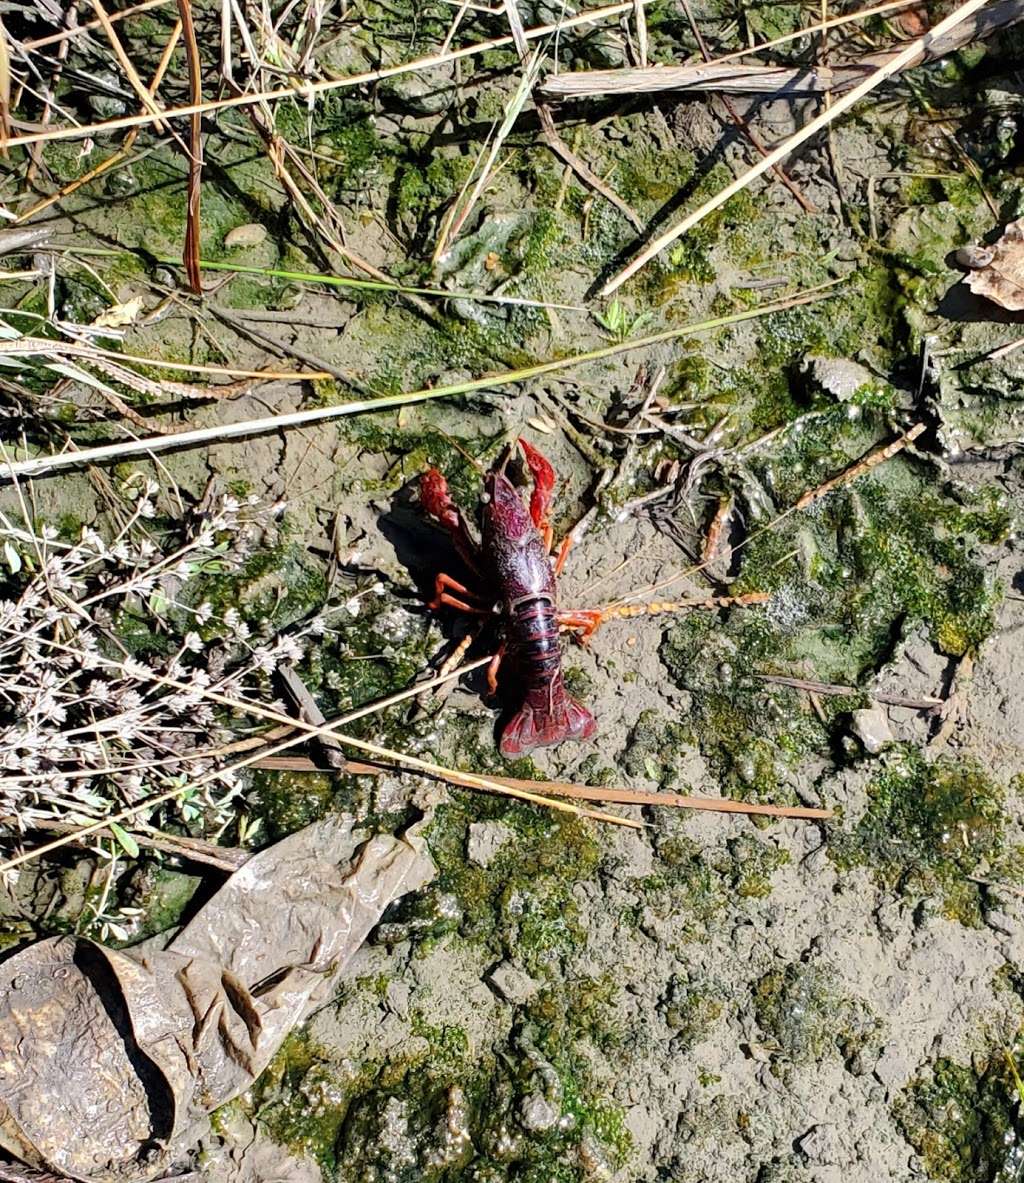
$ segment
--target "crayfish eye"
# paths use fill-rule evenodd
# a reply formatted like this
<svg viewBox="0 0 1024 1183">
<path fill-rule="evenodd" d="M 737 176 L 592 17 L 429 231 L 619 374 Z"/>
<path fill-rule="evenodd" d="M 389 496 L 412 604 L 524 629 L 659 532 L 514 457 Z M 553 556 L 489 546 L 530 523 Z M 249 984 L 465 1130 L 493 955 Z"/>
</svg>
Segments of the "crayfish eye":
<svg viewBox="0 0 1024 1183">
<path fill-rule="evenodd" d="M 490 492 L 485 492 L 480 495 L 480 500 L 482 504 L 490 504 L 492 498 Z"/>
</svg>

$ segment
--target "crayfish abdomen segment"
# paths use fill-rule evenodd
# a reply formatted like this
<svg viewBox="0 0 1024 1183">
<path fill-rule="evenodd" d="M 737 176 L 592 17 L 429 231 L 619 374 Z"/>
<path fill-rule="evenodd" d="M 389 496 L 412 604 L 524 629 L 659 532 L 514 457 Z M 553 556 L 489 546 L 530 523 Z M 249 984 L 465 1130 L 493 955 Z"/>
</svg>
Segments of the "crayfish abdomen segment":
<svg viewBox="0 0 1024 1183">
<path fill-rule="evenodd" d="M 568 739 L 586 739 L 595 733 L 596 725 L 593 716 L 566 691 L 562 673 L 558 622 L 553 596 L 541 595 L 526 598 L 510 606 L 508 633 L 510 648 L 526 690 L 524 703 L 503 730 L 499 748 L 505 756 L 515 756 L 543 746 L 550 746 Z"/>
</svg>

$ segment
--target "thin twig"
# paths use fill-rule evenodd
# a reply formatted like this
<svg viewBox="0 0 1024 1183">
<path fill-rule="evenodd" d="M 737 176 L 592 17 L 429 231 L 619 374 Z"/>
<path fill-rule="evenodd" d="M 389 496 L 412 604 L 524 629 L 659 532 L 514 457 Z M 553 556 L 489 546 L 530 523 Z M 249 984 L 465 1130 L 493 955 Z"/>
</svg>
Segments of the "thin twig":
<svg viewBox="0 0 1024 1183">
<path fill-rule="evenodd" d="M 598 360 L 800 306 L 830 297 L 839 281 L 833 281 L 784 301 L 672 329 L 643 338 L 632 338 L 591 351 L 465 382 L 354 402 L 186 431 L 174 435 L 158 436 L 0 464 L 0 481 L 22 476 L 47 475 L 62 469 L 113 460 L 120 462 L 126 457 L 243 436 L 266 433 L 369 411 L 376 411 L 513 384 L 588 362 Z"/>
<path fill-rule="evenodd" d="M 201 132 L 201 115 L 195 111 L 190 118 L 189 173 L 188 177 L 186 227 L 183 255 L 185 271 L 192 293 L 202 294 L 200 265 L 201 181 L 203 165 L 203 150 Z M 179 18 L 181 23 L 188 65 L 189 95 L 192 106 L 202 102 L 201 64 L 190 0 L 178 0 Z"/>
<path fill-rule="evenodd" d="M 728 96 L 722 95 L 722 101 L 733 123 L 760 155 L 765 156 L 768 151 L 749 123 L 741 114 Z M 689 0 L 680 1 L 705 62 L 711 62 L 712 56 L 695 17 Z M 816 212 L 815 208 L 788 175 L 781 165 L 776 165 L 773 171 L 786 186 L 805 211 L 812 214 Z"/>
<path fill-rule="evenodd" d="M 162 111 L 138 74 L 119 37 L 103 5 L 100 0 L 91 0 L 97 18 L 109 41 L 114 54 L 146 111 L 155 116 L 154 127 L 160 132 L 167 130 L 164 125 Z"/>
<path fill-rule="evenodd" d="M 663 250 L 767 171 L 790 155 L 794 150 L 853 106 L 890 77 L 909 65 L 929 46 L 956 28 L 991 0 L 966 0 L 931 31 L 907 44 L 903 49 L 890 57 L 867 78 L 837 99 L 834 103 L 707 201 L 653 241 L 630 263 L 609 280 L 601 290 L 601 296 L 606 297 L 615 291 Z"/>
<path fill-rule="evenodd" d="M 756 674 L 760 680 L 770 683 L 804 691 L 810 694 L 845 697 L 858 697 L 864 695 L 884 704 L 915 710 L 933 711 L 942 706 L 944 700 L 934 697 L 926 696 L 918 698 L 913 698 L 876 690 L 856 688 L 857 687 L 781 675 Z"/>
<path fill-rule="evenodd" d="M 22 42 L 22 49 L 26 51 L 34 51 L 78 37 L 102 26 L 103 22 L 98 18 L 91 21 L 81 23 L 61 32 Z M 156 7 L 170 4 L 173 0 L 146 0 L 143 3 L 108 14 L 108 20 L 112 24 Z"/>
<path fill-rule="evenodd" d="M 739 813 L 787 818 L 826 820 L 834 816 L 830 809 L 779 806 L 725 799 L 695 797 L 671 793 L 653 793 L 622 788 L 587 786 L 564 782 L 543 782 L 544 791 L 569 797 L 623 804 L 635 804 L 650 807 L 669 806 L 709 811 Z M 517 779 L 494 777 L 496 781 L 510 787 L 521 787 L 536 783 Z"/>
</svg>

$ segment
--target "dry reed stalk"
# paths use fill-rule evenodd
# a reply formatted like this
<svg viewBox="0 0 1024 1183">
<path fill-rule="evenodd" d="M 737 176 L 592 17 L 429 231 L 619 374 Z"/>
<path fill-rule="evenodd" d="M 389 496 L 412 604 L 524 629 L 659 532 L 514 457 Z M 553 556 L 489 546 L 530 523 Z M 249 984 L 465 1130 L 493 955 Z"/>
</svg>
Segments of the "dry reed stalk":
<svg viewBox="0 0 1024 1183">
<path fill-rule="evenodd" d="M 823 808 L 778 806 L 761 803 L 751 803 L 725 798 L 709 798 L 671 793 L 650 792 L 622 787 L 594 786 L 558 781 L 535 782 L 517 778 L 491 776 L 496 783 L 519 788 L 535 785 L 556 796 L 617 804 L 690 809 L 712 812 L 739 813 L 772 817 L 811 820 L 829 820 L 835 812 Z M 319 764 L 307 757 L 265 757 L 256 762 L 255 767 L 296 772 L 331 773 L 334 769 Z M 354 771 L 362 775 L 380 774 L 381 766 L 357 765 Z M 345 771 L 353 771 L 351 763 Z"/>
<path fill-rule="evenodd" d="M 768 804 L 752 803 L 723 798 L 719 799 L 698 797 L 673 793 L 653 793 L 625 788 L 578 785 L 570 782 L 544 782 L 545 791 L 566 797 L 620 804 L 630 804 L 648 807 L 673 807 L 707 811 L 736 813 L 806 820 L 828 820 L 834 816 L 833 811 L 823 808 L 777 806 Z M 514 778 L 494 777 L 496 781 L 511 787 L 520 787 L 534 783 Z"/>
<path fill-rule="evenodd" d="M 368 411 L 375 411 L 517 383 L 584 363 L 609 357 L 812 303 L 830 297 L 838 283 L 838 279 L 780 302 L 643 337 L 633 338 L 580 354 L 451 385 L 302 411 L 129 441 L 0 464 L 0 481 L 26 476 L 48 475 L 62 469 L 113 460 L 121 461 L 130 456 L 296 427 Z"/>
<path fill-rule="evenodd" d="M 13 220 L 15 225 L 27 222 L 43 211 L 129 158 L 140 129 L 134 127 L 126 135 L 121 147 L 105 160 L 83 175 L 68 183 L 55 193 L 48 196 Z M 167 71 L 182 28 L 181 22 L 177 21 L 168 39 L 149 88 L 150 95 L 155 95 Z"/>
<path fill-rule="evenodd" d="M 34 51 L 73 39 L 102 26 L 102 22 L 98 19 L 86 22 L 82 22 L 69 29 L 53 34 L 20 43 L 24 51 Z M 160 6 L 170 4 L 173 0 L 146 0 L 142 3 L 107 15 L 111 24 Z"/>
<path fill-rule="evenodd" d="M 125 353 L 91 344 L 87 345 L 81 342 L 56 342 L 50 338 L 23 337 L 15 340 L 5 341 L 0 346 L 0 353 L 48 356 L 57 351 L 86 358 L 105 357 L 120 363 L 133 362 L 162 369 L 256 379 L 263 381 L 296 381 L 322 379 L 332 376 L 327 371 L 293 371 L 251 370 L 206 364 L 177 362 Z M 218 388 L 190 387 L 190 396 L 200 398 L 217 397 Z"/>
<path fill-rule="evenodd" d="M 200 260 L 201 198 L 201 182 L 203 163 L 203 151 L 201 133 L 201 116 L 196 112 L 190 118 L 189 174 L 188 179 L 186 229 L 183 253 L 184 268 L 192 293 L 202 295 Z M 201 64 L 192 13 L 191 0 L 178 0 L 179 16 L 187 55 L 190 101 L 194 106 L 202 102 Z"/>
<path fill-rule="evenodd" d="M 794 150 L 832 122 L 890 77 L 914 62 L 931 45 L 962 24 L 991 0 L 966 0 L 928 33 L 910 42 L 881 65 L 867 78 L 841 96 L 824 111 L 699 207 L 653 241 L 630 263 L 609 280 L 601 290 L 600 295 L 607 298 L 663 250 L 767 171 L 790 155 Z"/>
<path fill-rule="evenodd" d="M 124 47 L 117 32 L 100 0 L 91 0 L 98 21 L 107 37 L 116 58 L 136 94 L 146 111 L 154 117 L 154 127 L 159 132 L 169 131 L 163 121 L 163 112 L 142 80 Z"/>
<path fill-rule="evenodd" d="M 795 67 L 758 64 L 740 65 L 736 60 L 800 36 L 809 35 L 892 7 L 884 4 L 876 9 L 825 21 L 794 34 L 713 59 L 707 56 L 704 64 L 660 65 L 655 67 L 584 71 L 552 75 L 538 89 L 555 101 L 616 94 L 657 93 L 668 91 L 709 91 L 714 93 L 769 94 L 776 97 L 845 91 L 901 51 L 901 46 L 832 67 L 823 64 Z M 1024 19 L 1024 7 L 1019 0 L 999 0 L 964 28 L 954 30 L 939 41 L 926 47 L 919 59 L 902 68 L 906 69 L 947 55 L 973 40 L 981 39 Z"/>
<path fill-rule="evenodd" d="M 301 81 L 285 87 L 236 94 L 225 98 L 164 110 L 162 117 L 184 117 L 294 98 L 310 101 L 322 94 L 367 85 L 403 75 L 450 64 L 474 56 L 510 46 L 515 41 L 510 34 L 447 52 L 428 55 L 399 64 L 317 82 Z M 26 147 L 34 143 L 73 139 L 91 138 L 119 130 L 150 125 L 158 118 L 148 112 L 138 115 L 120 117 L 96 124 L 49 129 L 10 138 L 8 147 Z M 633 10 L 634 0 L 620 2 L 584 12 L 557 22 L 536 26 L 523 31 L 528 42 L 589 24 Z M 646 6 L 656 0 L 638 0 Z"/>
<path fill-rule="evenodd" d="M 6 29 L 0 20 L 0 144 L 5 143 L 10 137 L 11 61 Z"/>
</svg>

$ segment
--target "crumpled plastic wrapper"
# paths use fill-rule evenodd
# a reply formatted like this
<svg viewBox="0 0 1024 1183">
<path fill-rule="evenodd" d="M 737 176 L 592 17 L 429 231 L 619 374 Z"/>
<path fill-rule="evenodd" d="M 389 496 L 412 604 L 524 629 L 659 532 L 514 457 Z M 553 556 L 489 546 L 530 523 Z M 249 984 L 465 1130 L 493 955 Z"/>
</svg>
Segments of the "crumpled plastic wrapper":
<svg viewBox="0 0 1024 1183">
<path fill-rule="evenodd" d="M 0 963 L 0 1146 L 26 1162 L 89 1183 L 126 1183 L 154 1178 L 202 1135 L 209 1112 L 243 1092 L 265 1068 L 288 1033 L 330 993 L 350 961 L 391 901 L 430 882 L 435 870 L 417 825 L 400 838 L 381 834 L 361 842 L 351 818 L 335 817 L 315 823 L 252 857 L 164 948 L 146 946 L 119 952 L 71 935 L 43 940 Z"/>
</svg>

